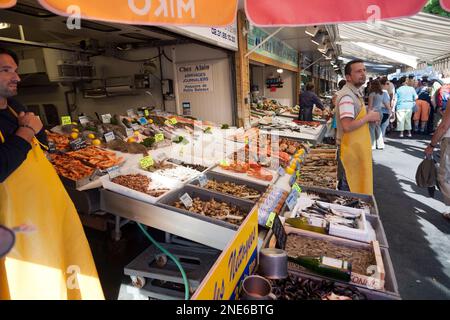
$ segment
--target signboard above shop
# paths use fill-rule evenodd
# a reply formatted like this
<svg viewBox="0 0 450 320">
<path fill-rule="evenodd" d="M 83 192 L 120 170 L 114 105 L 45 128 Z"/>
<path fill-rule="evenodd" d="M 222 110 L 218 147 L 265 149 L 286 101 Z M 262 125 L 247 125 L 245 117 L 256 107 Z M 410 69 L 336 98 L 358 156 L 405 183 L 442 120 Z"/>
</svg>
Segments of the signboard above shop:
<svg viewBox="0 0 450 320">
<path fill-rule="evenodd" d="M 179 34 L 183 35 L 208 43 L 224 48 L 235 51 L 238 51 L 237 25 L 235 20 L 234 23 L 226 27 L 190 27 L 168 26 L 162 27 Z"/>
<path fill-rule="evenodd" d="M 298 51 L 294 49 L 282 41 L 275 37 L 271 38 L 257 49 L 256 48 L 256 53 L 261 55 L 291 66 L 297 69 L 299 60 L 298 59 Z M 269 36 L 270 34 L 259 28 L 252 26 L 248 35 L 248 51 L 254 48 L 257 46 Z"/>
</svg>

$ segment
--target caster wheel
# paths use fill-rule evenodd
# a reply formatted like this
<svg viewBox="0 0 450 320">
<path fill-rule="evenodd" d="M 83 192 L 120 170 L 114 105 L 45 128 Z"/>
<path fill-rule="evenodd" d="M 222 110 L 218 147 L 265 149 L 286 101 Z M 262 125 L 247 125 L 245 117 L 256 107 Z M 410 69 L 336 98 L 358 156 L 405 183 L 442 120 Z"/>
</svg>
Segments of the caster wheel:
<svg viewBox="0 0 450 320">
<path fill-rule="evenodd" d="M 132 281 L 132 285 L 137 288 L 141 289 L 145 286 L 146 282 L 145 278 L 140 276 L 130 276 L 130 277 Z"/>
</svg>

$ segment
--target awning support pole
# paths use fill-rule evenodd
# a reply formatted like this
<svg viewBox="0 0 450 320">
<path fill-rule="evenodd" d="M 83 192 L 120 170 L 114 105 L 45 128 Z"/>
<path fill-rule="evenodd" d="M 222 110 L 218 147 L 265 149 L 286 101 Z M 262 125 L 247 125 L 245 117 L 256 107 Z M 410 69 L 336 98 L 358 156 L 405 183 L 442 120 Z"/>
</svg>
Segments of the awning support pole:
<svg viewBox="0 0 450 320">
<path fill-rule="evenodd" d="M 265 43 L 273 37 L 285 27 L 281 27 L 276 30 L 276 31 L 271 34 L 260 43 L 248 52 L 247 52 L 245 56 L 246 58 L 255 51 L 259 48 Z"/>
</svg>

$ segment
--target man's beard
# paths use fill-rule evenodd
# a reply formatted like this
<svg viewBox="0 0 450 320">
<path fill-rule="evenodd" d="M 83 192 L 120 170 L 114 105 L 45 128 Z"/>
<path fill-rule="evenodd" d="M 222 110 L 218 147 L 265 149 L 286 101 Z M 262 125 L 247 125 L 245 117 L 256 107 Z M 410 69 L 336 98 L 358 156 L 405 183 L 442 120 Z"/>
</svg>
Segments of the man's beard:
<svg viewBox="0 0 450 320">
<path fill-rule="evenodd" d="M 17 95 L 17 88 L 15 89 L 7 89 L 4 88 L 0 89 L 0 97 L 9 98 Z"/>
</svg>

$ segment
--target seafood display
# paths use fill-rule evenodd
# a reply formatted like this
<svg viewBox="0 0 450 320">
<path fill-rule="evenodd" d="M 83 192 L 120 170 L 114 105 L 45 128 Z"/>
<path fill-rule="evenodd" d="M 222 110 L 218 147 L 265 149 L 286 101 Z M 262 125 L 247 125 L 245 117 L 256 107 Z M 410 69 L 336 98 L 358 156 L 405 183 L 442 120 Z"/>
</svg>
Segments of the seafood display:
<svg viewBox="0 0 450 320">
<path fill-rule="evenodd" d="M 77 160 L 80 160 L 93 167 L 103 170 L 119 164 L 125 160 L 121 157 L 117 157 L 115 153 L 95 147 L 96 146 L 91 146 L 77 151 L 69 152 L 65 154 Z"/>
<path fill-rule="evenodd" d="M 49 142 L 53 142 L 55 144 L 56 150 L 60 151 L 64 151 L 69 149 L 69 147 L 70 141 L 68 137 L 60 134 L 55 133 L 48 131 L 46 131 L 46 134 Z"/>
<path fill-rule="evenodd" d="M 52 163 L 56 171 L 59 175 L 71 180 L 76 181 L 86 177 L 92 175 L 95 169 L 91 167 L 84 164 L 80 161 L 66 155 L 51 154 L 50 157 Z"/>
<path fill-rule="evenodd" d="M 289 256 L 313 256 L 317 257 L 324 256 L 336 259 L 347 261 L 352 264 L 352 272 L 357 273 L 362 275 L 366 275 L 370 266 L 376 265 L 376 262 L 374 252 L 368 249 L 335 244 L 327 240 L 319 239 L 292 234 L 289 234 L 287 238 L 286 249 Z M 302 267 L 295 265 L 297 269 Z"/>
<path fill-rule="evenodd" d="M 262 166 L 255 163 L 233 162 L 233 163 L 226 165 L 221 164 L 220 167 L 225 170 L 240 173 L 246 173 L 250 177 L 257 178 L 255 179 L 266 181 L 273 181 L 273 174 L 266 169 L 262 168 Z"/>
<path fill-rule="evenodd" d="M 141 192 L 156 198 L 161 196 L 166 193 L 169 189 L 157 186 L 154 182 L 152 185 L 152 179 L 148 177 L 141 174 L 130 174 L 118 176 L 110 180 L 114 183 L 118 184 L 136 191 Z"/>
<path fill-rule="evenodd" d="M 329 203 L 336 204 L 348 207 L 359 209 L 369 208 L 373 208 L 373 205 L 360 199 L 352 197 L 344 196 L 340 196 L 309 191 L 305 192 L 305 196 L 306 196 L 313 200 Z"/>
<path fill-rule="evenodd" d="M 296 182 L 301 185 L 308 186 L 322 187 L 330 189 L 336 189 L 337 183 L 337 149 L 311 149 L 302 163 L 299 177 Z"/>
<path fill-rule="evenodd" d="M 359 219 L 361 215 L 361 212 L 356 213 L 348 211 L 343 211 L 330 208 L 324 206 L 316 201 L 310 206 L 298 213 L 301 216 L 307 218 L 313 218 L 322 219 L 330 223 L 347 227 L 352 228 L 359 228 Z"/>
<path fill-rule="evenodd" d="M 366 300 L 367 298 L 364 294 L 359 291 L 356 287 L 339 285 L 332 281 L 324 280 L 316 280 L 304 278 L 290 273 L 287 279 L 271 280 L 272 289 L 272 293 L 276 296 L 277 300 Z"/>
<path fill-rule="evenodd" d="M 173 205 L 177 208 L 186 210 L 200 214 L 206 216 L 225 221 L 236 225 L 240 225 L 248 214 L 243 212 L 237 207 L 223 202 L 216 201 L 213 197 L 210 201 L 203 201 L 197 197 L 193 199 L 192 206 L 188 208 L 180 201 L 175 202 Z"/>
<path fill-rule="evenodd" d="M 232 182 L 227 181 L 223 182 L 218 182 L 215 180 L 208 180 L 208 181 L 204 188 L 212 190 L 223 193 L 229 194 L 236 197 L 245 199 L 254 200 L 254 201 L 261 197 L 261 193 L 260 192 L 245 185 L 239 185 Z"/>
<path fill-rule="evenodd" d="M 182 182 L 186 182 L 192 179 L 201 174 L 202 173 L 198 171 L 187 167 L 172 164 L 164 160 L 165 161 L 159 162 L 155 162 L 153 166 L 147 168 L 146 170 L 153 172 L 159 175 L 170 179 L 177 180 Z"/>
</svg>

